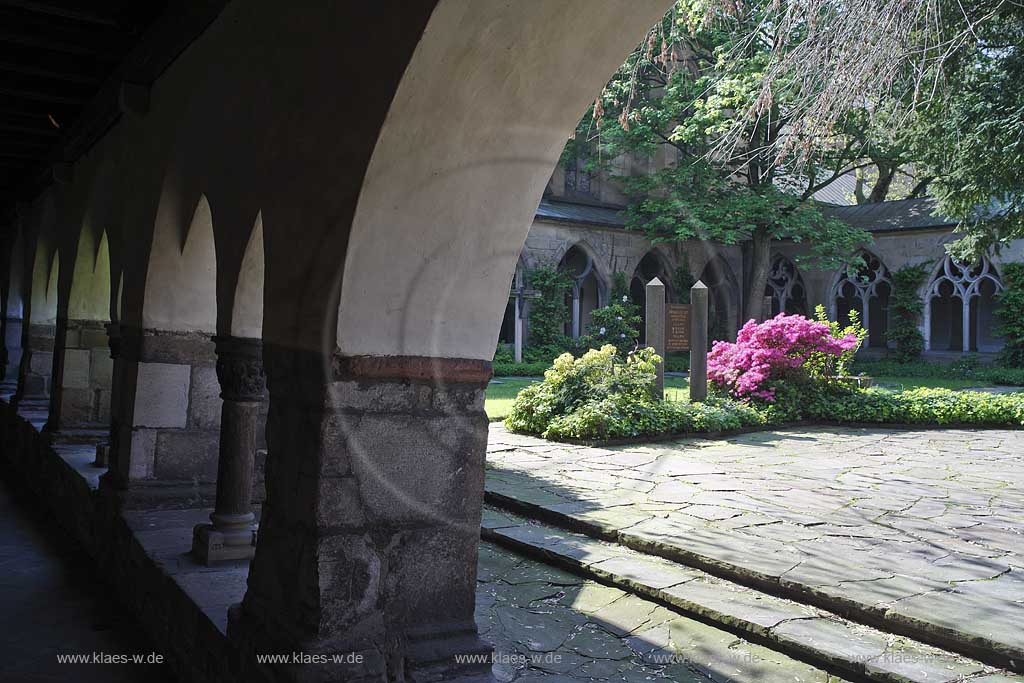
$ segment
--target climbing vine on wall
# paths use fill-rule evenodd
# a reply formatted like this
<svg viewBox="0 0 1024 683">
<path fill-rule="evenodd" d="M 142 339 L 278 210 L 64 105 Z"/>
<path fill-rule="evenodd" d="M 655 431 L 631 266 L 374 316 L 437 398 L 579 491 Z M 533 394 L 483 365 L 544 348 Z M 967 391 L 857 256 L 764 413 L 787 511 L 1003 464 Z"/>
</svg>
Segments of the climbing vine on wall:
<svg viewBox="0 0 1024 683">
<path fill-rule="evenodd" d="M 673 273 L 673 280 L 672 284 L 681 302 L 689 302 L 689 293 L 696 280 L 690 269 L 688 255 L 684 253 L 681 260 L 681 265 L 678 266 Z"/>
<path fill-rule="evenodd" d="M 905 267 L 892 273 L 893 291 L 888 304 L 893 318 L 887 334 L 887 341 L 895 345 L 895 355 L 900 362 L 909 362 L 919 357 L 924 349 L 924 340 L 918 326 L 924 306 L 918 292 L 928 273 L 925 263 Z"/>
<path fill-rule="evenodd" d="M 565 298 L 572 285 L 569 275 L 553 267 L 539 267 L 527 272 L 530 287 L 539 293 L 540 297 L 531 301 L 529 314 L 530 344 L 534 350 L 547 354 L 548 349 L 563 350 L 569 345 L 563 330 L 569 318 L 569 313 Z"/>
<path fill-rule="evenodd" d="M 1024 367 L 1024 263 L 1010 263 L 1003 266 L 1002 279 L 1004 289 L 998 296 L 998 304 L 997 315 L 1000 323 L 996 332 L 1004 337 L 1005 344 L 1001 356 L 1002 361 L 1012 367 Z"/>
</svg>

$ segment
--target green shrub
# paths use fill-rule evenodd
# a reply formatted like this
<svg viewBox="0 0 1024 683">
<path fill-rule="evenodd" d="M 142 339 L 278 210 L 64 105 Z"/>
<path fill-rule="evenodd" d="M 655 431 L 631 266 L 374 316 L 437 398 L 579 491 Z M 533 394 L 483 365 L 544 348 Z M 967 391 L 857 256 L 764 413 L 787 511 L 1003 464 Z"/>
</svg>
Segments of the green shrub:
<svg viewBox="0 0 1024 683">
<path fill-rule="evenodd" d="M 635 349 L 638 343 L 639 329 L 642 320 L 637 311 L 638 307 L 628 302 L 628 296 L 626 301 L 612 302 L 607 306 L 593 310 L 591 314 L 591 322 L 588 328 L 588 334 L 579 339 L 579 345 L 583 348 L 599 349 L 606 344 L 613 344 L 623 357 Z"/>
<path fill-rule="evenodd" d="M 1002 362 L 1015 366 L 1024 366 L 1024 263 L 1008 263 L 1003 268 L 1002 278 L 1004 289 L 998 296 L 998 304 L 997 315 L 1000 323 L 996 331 L 1004 337 L 1004 347 L 1000 357 Z"/>
<path fill-rule="evenodd" d="M 531 345 L 540 348 L 551 346 L 563 349 L 567 346 L 566 337 L 564 333 L 565 325 L 569 318 L 569 314 L 565 301 L 565 296 L 573 284 L 567 274 L 553 267 L 541 267 L 528 271 L 527 277 L 532 288 L 538 291 L 540 296 L 531 302 L 529 311 L 530 339 Z"/>
<path fill-rule="evenodd" d="M 918 327 L 924 304 L 917 292 L 928 273 L 925 263 L 905 267 L 892 273 L 893 290 L 889 300 L 889 307 L 892 317 L 892 322 L 886 334 L 886 340 L 894 345 L 897 358 L 902 362 L 908 362 L 917 359 L 924 349 L 924 339 Z"/>
<path fill-rule="evenodd" d="M 665 372 L 688 372 L 690 365 L 689 353 L 668 353 L 665 359 Z"/>
<path fill-rule="evenodd" d="M 577 360 L 568 354 L 561 355 L 546 373 L 544 381 L 527 387 L 520 392 L 505 423 L 509 429 L 554 438 L 604 439 L 677 433 L 715 431 L 765 424 L 765 417 L 755 406 L 729 400 L 713 400 L 701 405 L 684 402 L 654 401 L 651 392 L 658 356 L 649 348 L 640 349 L 623 358 L 612 344 L 597 350 L 591 350 Z"/>
</svg>

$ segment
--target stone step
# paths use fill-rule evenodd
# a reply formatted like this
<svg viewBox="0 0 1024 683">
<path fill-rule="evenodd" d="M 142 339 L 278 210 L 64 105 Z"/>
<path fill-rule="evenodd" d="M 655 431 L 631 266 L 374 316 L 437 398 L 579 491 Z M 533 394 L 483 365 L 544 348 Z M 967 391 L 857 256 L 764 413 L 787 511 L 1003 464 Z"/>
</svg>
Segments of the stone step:
<svg viewBox="0 0 1024 683">
<path fill-rule="evenodd" d="M 921 579 L 895 577 L 878 582 L 873 591 L 852 590 L 849 582 L 832 585 L 828 564 L 801 565 L 801 571 L 812 573 L 805 579 L 790 570 L 780 577 L 780 568 L 789 568 L 791 563 L 783 557 L 778 560 L 736 543 L 735 539 L 708 531 L 673 527 L 670 521 L 627 513 L 617 513 L 616 509 L 576 511 L 569 506 L 547 505 L 540 501 L 532 502 L 487 489 L 484 500 L 489 504 L 537 520 L 680 564 L 774 596 L 793 600 L 829 611 L 852 621 L 879 628 L 886 632 L 901 635 L 1005 669 L 1024 672 L 1024 649 L 1021 645 L 1021 612 L 995 611 L 984 625 L 962 617 L 957 600 L 923 602 L 915 599 L 915 593 L 945 594 L 952 598 L 958 597 L 951 586 Z M 1010 592 L 1012 600 L 1020 590 L 1019 578 L 1007 576 L 1001 585 L 991 585 L 989 591 Z"/>
<path fill-rule="evenodd" d="M 678 612 L 756 640 L 770 648 L 843 675 L 884 683 L 938 683 L 969 680 L 975 683 L 1024 683 L 1024 677 L 948 651 L 846 619 L 838 615 L 800 602 L 768 594 L 662 558 L 489 507 L 484 510 L 482 538 L 662 604 Z"/>
</svg>

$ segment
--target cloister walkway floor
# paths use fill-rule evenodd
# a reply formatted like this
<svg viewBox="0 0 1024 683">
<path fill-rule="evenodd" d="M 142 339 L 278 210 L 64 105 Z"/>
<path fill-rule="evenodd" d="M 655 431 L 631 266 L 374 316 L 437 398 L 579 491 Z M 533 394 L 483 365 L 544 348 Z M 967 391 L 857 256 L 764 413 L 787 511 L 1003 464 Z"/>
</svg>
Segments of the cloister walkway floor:
<svg viewBox="0 0 1024 683">
<path fill-rule="evenodd" d="M 512 433 L 497 424 L 491 426 L 486 487 L 488 502 L 533 518 L 696 568 L 725 579 L 794 600 L 974 656 L 1020 663 L 1024 640 L 1024 431 L 919 430 L 828 428 L 789 429 L 743 435 L 721 440 L 687 439 L 640 446 L 601 448 L 565 445 Z"/>
<path fill-rule="evenodd" d="M 57 655 L 126 655 L 147 657 L 154 652 L 154 646 L 141 637 L 136 622 L 116 606 L 109 594 L 110 589 L 95 574 L 92 561 L 63 531 L 29 506 L 29 497 L 6 481 L 0 481 L 0 624 L 0 680 L 22 683 L 55 683 L 64 681 L 118 683 L 170 683 L 174 680 L 167 666 L 158 664 L 60 663 Z"/>
</svg>

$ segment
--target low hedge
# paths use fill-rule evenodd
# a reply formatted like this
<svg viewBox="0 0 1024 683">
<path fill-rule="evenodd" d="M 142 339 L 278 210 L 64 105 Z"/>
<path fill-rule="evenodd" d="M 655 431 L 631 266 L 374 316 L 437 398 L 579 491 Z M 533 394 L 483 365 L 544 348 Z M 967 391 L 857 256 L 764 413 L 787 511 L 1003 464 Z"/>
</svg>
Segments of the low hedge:
<svg viewBox="0 0 1024 683">
<path fill-rule="evenodd" d="M 512 377 L 521 376 L 525 377 L 542 376 L 546 370 L 550 367 L 550 363 L 544 362 L 536 362 L 532 363 L 528 362 L 519 363 L 511 362 L 499 362 L 495 361 L 492 365 L 494 377 Z"/>
<path fill-rule="evenodd" d="M 852 371 L 856 374 L 865 374 L 871 376 L 891 376 L 948 379 L 973 380 L 1007 386 L 1024 386 L 1024 368 L 1011 367 L 995 365 L 984 365 L 968 357 L 963 360 L 949 364 L 943 364 L 920 361 L 904 363 L 889 359 L 867 360 L 856 360 Z"/>
</svg>

